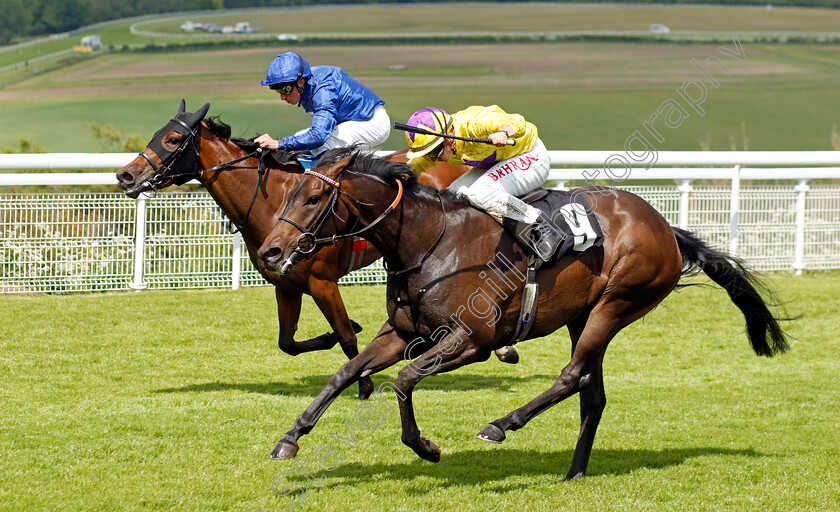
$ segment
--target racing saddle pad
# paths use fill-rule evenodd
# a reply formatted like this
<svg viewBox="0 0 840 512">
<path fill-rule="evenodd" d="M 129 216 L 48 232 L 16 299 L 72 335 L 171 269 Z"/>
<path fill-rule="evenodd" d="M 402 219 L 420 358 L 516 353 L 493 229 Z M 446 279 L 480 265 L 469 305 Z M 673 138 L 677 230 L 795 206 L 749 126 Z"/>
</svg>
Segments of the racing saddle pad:
<svg viewBox="0 0 840 512">
<path fill-rule="evenodd" d="M 576 194 L 572 191 L 548 190 L 540 188 L 519 198 L 540 210 L 545 217 L 564 234 L 564 238 L 551 260 L 555 262 L 568 253 L 577 254 L 581 253 L 592 247 L 597 247 L 603 245 L 603 234 L 596 217 L 583 194 Z"/>
</svg>

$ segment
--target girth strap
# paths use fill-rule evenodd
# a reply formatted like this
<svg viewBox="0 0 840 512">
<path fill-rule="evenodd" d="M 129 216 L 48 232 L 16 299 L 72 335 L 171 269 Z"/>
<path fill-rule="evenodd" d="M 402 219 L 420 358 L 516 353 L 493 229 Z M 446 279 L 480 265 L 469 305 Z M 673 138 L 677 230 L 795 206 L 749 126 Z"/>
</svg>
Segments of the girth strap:
<svg viewBox="0 0 840 512">
<path fill-rule="evenodd" d="M 533 265 L 528 266 L 526 281 L 523 293 L 522 303 L 516 329 L 510 346 L 524 339 L 530 331 L 537 308 L 537 301 L 539 290 L 538 283 L 536 277 L 536 271 Z"/>
</svg>

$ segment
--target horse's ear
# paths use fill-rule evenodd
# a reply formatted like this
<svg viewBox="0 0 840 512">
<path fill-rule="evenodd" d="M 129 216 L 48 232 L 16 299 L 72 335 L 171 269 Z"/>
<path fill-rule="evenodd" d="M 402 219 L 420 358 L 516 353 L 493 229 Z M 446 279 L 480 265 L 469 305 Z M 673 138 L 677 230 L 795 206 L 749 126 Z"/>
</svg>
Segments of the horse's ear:
<svg viewBox="0 0 840 512">
<path fill-rule="evenodd" d="M 198 121 L 202 120 L 206 115 L 209 109 L 210 105 L 209 103 L 205 103 L 199 110 L 195 112 L 194 117 L 195 120 Z"/>
<path fill-rule="evenodd" d="M 184 113 L 186 108 L 185 99 L 181 99 L 178 113 L 179 115 Z"/>
<path fill-rule="evenodd" d="M 332 179 L 337 180 L 339 175 L 341 171 L 347 167 L 355 157 L 355 153 L 352 154 L 347 156 L 336 162 L 323 167 L 318 169 L 318 173 L 319 172 Z"/>
</svg>

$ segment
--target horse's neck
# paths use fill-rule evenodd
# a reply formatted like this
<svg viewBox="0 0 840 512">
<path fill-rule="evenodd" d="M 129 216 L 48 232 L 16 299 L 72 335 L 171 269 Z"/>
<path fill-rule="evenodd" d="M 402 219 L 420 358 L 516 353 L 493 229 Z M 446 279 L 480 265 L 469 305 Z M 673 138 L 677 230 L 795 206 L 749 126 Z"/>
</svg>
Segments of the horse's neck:
<svg viewBox="0 0 840 512">
<path fill-rule="evenodd" d="M 266 221 L 272 218 L 269 213 L 276 209 L 276 203 L 285 199 L 283 192 L 285 181 L 298 175 L 292 172 L 286 173 L 284 169 L 272 168 L 267 170 L 259 187 L 258 157 L 253 157 L 226 168 L 203 173 L 200 181 L 231 222 L 238 226 L 242 226 L 243 234 L 252 236 L 256 240 L 267 235 L 273 227 Z M 212 138 L 208 140 L 202 140 L 202 168 L 207 170 L 247 155 L 249 153 L 232 142 L 221 138 Z M 258 195 L 254 199 L 255 189 Z M 247 221 L 242 225 L 247 214 Z"/>
<path fill-rule="evenodd" d="M 251 164 L 246 160 L 232 168 L 222 169 L 210 172 L 203 172 L 200 181 L 229 218 L 241 218 L 247 210 L 248 203 L 242 200 L 248 190 L 253 191 L 258 175 L 257 169 L 242 169 Z M 203 170 L 207 170 L 244 156 L 246 152 L 231 142 L 216 138 L 215 140 L 202 140 L 201 157 Z"/>
<path fill-rule="evenodd" d="M 440 197 L 417 194 L 404 193 L 400 202 L 391 213 L 370 229 L 365 235 L 380 251 L 388 262 L 393 265 L 411 266 L 417 262 L 436 241 L 447 225 Z M 367 197 L 357 197 L 361 202 L 374 204 L 364 208 L 360 215 L 363 225 L 368 226 L 382 214 L 397 194 L 396 190 L 377 180 L 370 180 L 375 186 L 367 186 Z M 448 211 L 459 206 L 443 201 L 444 207 Z"/>
</svg>

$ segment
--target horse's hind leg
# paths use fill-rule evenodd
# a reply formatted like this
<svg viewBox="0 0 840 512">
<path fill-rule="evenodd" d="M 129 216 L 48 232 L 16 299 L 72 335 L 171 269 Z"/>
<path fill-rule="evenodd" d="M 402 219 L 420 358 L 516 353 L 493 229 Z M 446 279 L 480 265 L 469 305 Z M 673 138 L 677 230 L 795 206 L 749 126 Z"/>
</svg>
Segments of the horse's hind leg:
<svg viewBox="0 0 840 512">
<path fill-rule="evenodd" d="M 581 388 L 579 392 L 581 425 L 578 440 L 569 472 L 566 479 L 578 479 L 584 477 L 592 449 L 596 432 L 606 405 L 606 398 L 603 379 L 603 361 L 604 353 L 602 352 L 592 372 L 589 384 Z M 572 343 L 572 355 L 579 340 L 583 326 L 578 322 L 573 322 L 568 326 Z"/>
<path fill-rule="evenodd" d="M 594 440 L 601 417 L 606 405 L 606 398 L 604 388 L 602 366 L 603 354 L 598 360 L 591 374 L 591 379 L 588 385 L 580 389 L 580 402 L 581 424 L 579 435 L 571 465 L 566 477 L 567 480 L 584 478 L 590 458 Z"/>
<path fill-rule="evenodd" d="M 504 441 L 506 430 L 518 430 L 539 414 L 575 393 L 581 391 L 581 429 L 572 464 L 566 478 L 582 478 L 585 474 L 596 430 L 606 402 L 601 374 L 601 363 L 608 344 L 621 328 L 647 313 L 659 301 L 641 306 L 625 300 L 612 300 L 599 304 L 589 315 L 575 344 L 576 325 L 570 325 L 573 341 L 572 359 L 563 370 L 554 385 L 531 401 L 502 418 L 492 422 L 477 435 L 481 439 L 496 442 Z"/>
</svg>

